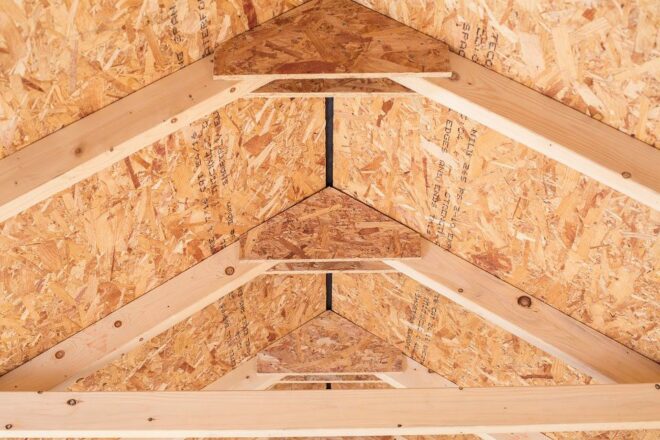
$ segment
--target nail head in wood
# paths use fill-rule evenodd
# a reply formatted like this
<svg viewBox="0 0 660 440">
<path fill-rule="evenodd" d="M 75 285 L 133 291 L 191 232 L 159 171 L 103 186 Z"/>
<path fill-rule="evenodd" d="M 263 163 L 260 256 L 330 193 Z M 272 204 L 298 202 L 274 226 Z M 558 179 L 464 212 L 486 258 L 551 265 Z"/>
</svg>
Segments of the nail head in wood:
<svg viewBox="0 0 660 440">
<path fill-rule="evenodd" d="M 76 399 L 69 399 L 67 402 L 68 405 L 73 406 L 77 404 L 77 403 Z"/>
<path fill-rule="evenodd" d="M 122 321 L 120 320 L 118 320 L 114 322 L 114 327 L 116 328 L 120 328 L 122 325 Z"/>
<path fill-rule="evenodd" d="M 530 297 L 525 295 L 518 297 L 517 302 L 519 306 L 527 308 L 531 307 L 532 301 Z"/>
<path fill-rule="evenodd" d="M 623 178 L 626 179 L 628 179 L 632 177 L 632 174 L 629 172 L 627 171 L 625 171 L 621 173 Z"/>
<path fill-rule="evenodd" d="M 175 117 L 171 119 L 171 123 L 173 124 L 177 122 L 179 120 Z"/>
<path fill-rule="evenodd" d="M 459 293 L 463 293 L 464 291 L 464 289 L 463 288 L 459 288 L 458 291 Z"/>
<path fill-rule="evenodd" d="M 660 384 L 655 384 L 655 388 L 658 390 L 660 390 Z"/>
<path fill-rule="evenodd" d="M 13 428 L 13 425 L 11 424 L 6 424 L 5 427 L 6 430 L 9 430 Z"/>
<path fill-rule="evenodd" d="M 80 156 L 81 155 L 83 151 L 82 147 L 78 147 L 74 150 L 74 154 L 77 156 Z"/>
<path fill-rule="evenodd" d="M 62 359 L 64 357 L 65 353 L 63 350 L 58 350 L 55 354 L 55 358 L 58 359 Z"/>
<path fill-rule="evenodd" d="M 235 268 L 232 266 L 228 266 L 225 270 L 226 275 L 232 276 L 235 272 Z"/>
</svg>

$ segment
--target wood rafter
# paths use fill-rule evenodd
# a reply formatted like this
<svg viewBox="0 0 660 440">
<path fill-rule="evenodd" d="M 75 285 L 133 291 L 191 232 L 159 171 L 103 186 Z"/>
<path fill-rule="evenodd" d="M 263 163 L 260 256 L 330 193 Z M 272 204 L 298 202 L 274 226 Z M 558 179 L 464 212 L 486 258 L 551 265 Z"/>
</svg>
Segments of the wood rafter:
<svg viewBox="0 0 660 440">
<path fill-rule="evenodd" d="M 96 370 L 188 317 L 265 272 L 271 267 L 272 263 L 252 263 L 238 261 L 239 245 L 235 243 L 133 301 L 25 363 L 0 378 L 0 390 L 34 391 L 43 390 L 62 390 L 76 380 Z"/>
<path fill-rule="evenodd" d="M 312 0 L 251 30 L 237 36 L 219 45 L 215 53 L 215 79 L 266 78 L 270 80 L 282 79 L 343 78 L 382 78 L 392 74 L 449 77 L 448 50 L 445 44 L 394 20 L 349 0 Z"/>
<path fill-rule="evenodd" d="M 22 393 L 0 392 L 0 425 L 12 427 L 0 431 L 1 437 L 159 437 L 171 435 L 190 437 L 250 437 L 384 435 L 429 435 L 471 433 L 637 429 L 660 429 L 660 401 L 655 384 L 601 385 L 542 387 L 347 390 L 335 391 L 254 391 L 157 392 Z"/>
<path fill-rule="evenodd" d="M 528 296 L 522 291 L 430 242 L 424 241 L 422 245 L 422 258 L 418 260 L 402 261 L 384 261 L 389 265 L 423 285 L 445 296 L 472 312 L 584 372 L 606 383 L 640 383 L 660 380 L 660 365 L 637 353 L 544 303 Z M 528 300 L 530 305 L 525 307 Z"/>
<path fill-rule="evenodd" d="M 429 78 L 391 77 L 396 81 L 426 97 L 465 115 L 493 129 L 650 207 L 660 211 L 660 151 L 559 102 L 519 83 L 455 54 L 450 54 L 450 63 L 456 75 L 454 81 Z"/>
<path fill-rule="evenodd" d="M 0 165 L 0 222 L 9 218 L 86 178 L 175 131 L 264 85 L 266 81 L 255 79 L 237 82 L 231 81 L 212 81 L 212 57 L 207 57 L 137 91 L 1 160 Z"/>
</svg>

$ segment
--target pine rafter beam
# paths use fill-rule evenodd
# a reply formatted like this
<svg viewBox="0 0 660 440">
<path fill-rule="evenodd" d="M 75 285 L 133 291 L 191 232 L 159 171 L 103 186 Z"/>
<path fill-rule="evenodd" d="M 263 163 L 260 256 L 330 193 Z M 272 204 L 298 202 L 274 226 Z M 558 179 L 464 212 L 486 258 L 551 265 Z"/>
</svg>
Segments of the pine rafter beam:
<svg viewBox="0 0 660 440">
<path fill-rule="evenodd" d="M 6 374 L 0 377 L 0 390 L 17 391 L 64 390 L 73 382 L 93 372 L 141 344 L 197 312 L 267 271 L 272 263 L 251 263 L 239 261 L 239 243 L 234 243 L 210 257 L 131 302 Z"/>
<path fill-rule="evenodd" d="M 349 390 L 327 391 L 250 391 L 156 392 L 23 393 L 0 392 L 0 424 L 6 428 L 0 431 L 0 437 L 173 437 L 271 437 L 409 435 L 433 435 L 467 433 L 509 433 L 514 432 L 660 429 L 660 393 L 654 384 L 602 385 L 543 387 Z"/>
<path fill-rule="evenodd" d="M 480 65 L 455 54 L 450 54 L 450 63 L 455 74 L 454 80 L 410 77 L 390 77 L 396 82 L 462 114 L 523 144 L 656 210 L 660 210 L 660 151 L 640 141 L 536 91 Z"/>
<path fill-rule="evenodd" d="M 515 335 L 583 372 L 605 383 L 638 383 L 660 381 L 660 365 L 624 346 L 571 317 L 538 300 L 531 298 L 524 292 L 430 242 L 425 240 L 422 244 L 422 258 L 418 260 L 391 260 L 386 263 L 430 289 L 435 291 L 488 321 Z"/>
<path fill-rule="evenodd" d="M 212 77 L 212 57 L 206 57 L 115 102 L 0 160 L 0 223 L 15 215 L 121 160 L 142 148 L 184 127 L 202 117 L 264 85 L 267 81 L 255 79 L 240 81 L 214 81 Z"/>
</svg>

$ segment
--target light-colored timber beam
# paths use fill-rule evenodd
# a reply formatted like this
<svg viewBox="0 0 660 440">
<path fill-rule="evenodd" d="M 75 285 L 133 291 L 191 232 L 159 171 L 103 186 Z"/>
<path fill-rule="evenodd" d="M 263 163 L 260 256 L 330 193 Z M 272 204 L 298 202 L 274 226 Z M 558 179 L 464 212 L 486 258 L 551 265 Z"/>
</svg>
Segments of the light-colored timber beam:
<svg viewBox="0 0 660 440">
<path fill-rule="evenodd" d="M 0 437 L 173 437 L 274 437 L 412 435 L 433 435 L 467 433 L 505 433 L 549 431 L 582 431 L 660 429 L 660 393 L 655 384 L 597 385 L 543 387 L 410 389 L 279 391 L 130 392 L 100 392 L 78 393 L 48 392 L 0 392 L 0 433 Z"/>
<path fill-rule="evenodd" d="M 396 273 L 397 271 L 381 261 L 324 261 L 320 262 L 315 262 L 279 263 L 267 272 L 270 274 L 285 274 L 289 275 L 312 274 L 343 273 Z"/>
<path fill-rule="evenodd" d="M 248 263 L 239 261 L 239 243 L 234 243 L 210 257 L 119 309 L 6 374 L 0 377 L 0 390 L 17 391 L 64 390 L 73 382 L 96 370 L 188 317 L 265 272 L 271 267 L 272 263 Z"/>
<path fill-rule="evenodd" d="M 418 260 L 391 260 L 386 263 L 423 285 L 454 301 L 458 304 L 572 366 L 605 383 L 637 383 L 660 381 L 660 365 L 594 330 L 577 320 L 536 299 L 531 298 L 524 292 L 428 241 L 424 240 L 422 244 L 422 258 Z"/>
<path fill-rule="evenodd" d="M 268 81 L 253 79 L 238 82 L 213 80 L 213 57 L 206 57 L 115 102 L 0 160 L 0 222 L 7 219 L 88 177 L 177 130 L 264 85 Z"/>
<path fill-rule="evenodd" d="M 420 258 L 420 238 L 419 234 L 389 218 L 376 210 L 329 186 L 249 231 L 241 237 L 241 259 L 248 261 L 268 261 L 289 263 L 304 262 L 370 261 L 386 259 Z"/>
<path fill-rule="evenodd" d="M 660 151 L 642 142 L 536 91 L 456 54 L 450 54 L 450 62 L 456 80 L 408 77 L 390 77 L 395 81 L 421 94 L 517 141 L 656 210 L 660 210 Z"/>
</svg>

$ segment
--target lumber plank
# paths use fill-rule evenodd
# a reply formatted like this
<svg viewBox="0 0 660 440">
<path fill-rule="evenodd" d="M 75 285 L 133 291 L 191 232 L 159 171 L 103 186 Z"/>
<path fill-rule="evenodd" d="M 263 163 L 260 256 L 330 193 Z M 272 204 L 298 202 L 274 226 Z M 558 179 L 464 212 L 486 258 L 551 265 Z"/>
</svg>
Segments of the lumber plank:
<svg viewBox="0 0 660 440">
<path fill-rule="evenodd" d="M 431 78 L 391 77 L 392 79 L 430 99 L 461 113 L 523 144 L 656 210 L 660 209 L 660 151 L 647 144 L 538 92 L 480 65 L 455 54 L 450 54 L 450 63 L 456 74 L 454 80 L 443 80 Z"/>
<path fill-rule="evenodd" d="M 350 0 L 312 0 L 219 45 L 215 52 L 215 78 L 230 80 L 254 78 L 281 79 L 346 78 L 382 78 L 389 74 L 446 77 L 450 76 L 447 47 L 444 43 Z"/>
<path fill-rule="evenodd" d="M 134 392 L 46 393 L 18 392 L 1 392 L 0 399 L 0 437 L 171 437 L 272 437 L 404 435 L 433 435 L 467 433 L 509 433 L 537 431 L 580 431 L 654 429 L 660 428 L 660 393 L 654 384 L 627 384 L 547 387 L 408 389 L 281 391 Z"/>
<path fill-rule="evenodd" d="M 399 350 L 331 311 L 327 311 L 300 327 L 262 351 L 257 356 L 257 373 L 315 374 L 351 374 L 402 371 L 405 360 Z"/>
<path fill-rule="evenodd" d="M 0 222 L 5 220 L 63 190 L 177 130 L 262 86 L 267 82 L 255 78 L 244 81 L 213 81 L 212 76 L 212 57 L 206 57 L 113 103 L 90 115 L 22 149 L 0 161 Z"/>
<path fill-rule="evenodd" d="M 415 92 L 387 78 L 350 78 L 346 79 L 318 79 L 296 80 L 275 80 L 250 93 L 250 97 L 269 98 L 278 98 L 283 97 L 298 98 L 321 97 L 348 98 L 372 96 L 392 97 L 415 96 Z"/>
<path fill-rule="evenodd" d="M 310 262 L 306 263 L 302 262 L 294 263 L 279 263 L 267 272 L 270 274 L 312 274 L 335 273 L 392 273 L 397 271 L 380 261 L 323 261 L 321 262 Z"/>
<path fill-rule="evenodd" d="M 324 189 L 249 231 L 241 237 L 241 259 L 248 261 L 260 261 L 299 262 L 340 260 L 344 261 L 419 258 L 421 237 L 415 232 L 356 200 L 333 188 L 329 187 Z"/>
<path fill-rule="evenodd" d="M 234 243 L 156 288 L 145 294 L 15 369 L 0 377 L 0 390 L 32 391 L 65 389 L 69 384 L 94 371 L 183 320 L 265 272 L 273 264 L 267 263 L 251 263 L 239 261 L 239 243 Z"/>
<path fill-rule="evenodd" d="M 385 260 L 384 262 L 425 286 L 443 295 L 494 324 L 506 330 L 604 383 L 640 383 L 660 380 L 660 365 L 624 346 L 571 317 L 536 299 L 529 297 L 522 291 L 432 243 L 424 240 L 422 244 L 422 258 L 418 260 Z M 519 304 L 519 299 L 524 297 L 531 301 L 528 307 Z M 528 305 L 523 299 L 522 304 Z"/>
</svg>

